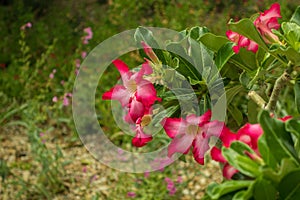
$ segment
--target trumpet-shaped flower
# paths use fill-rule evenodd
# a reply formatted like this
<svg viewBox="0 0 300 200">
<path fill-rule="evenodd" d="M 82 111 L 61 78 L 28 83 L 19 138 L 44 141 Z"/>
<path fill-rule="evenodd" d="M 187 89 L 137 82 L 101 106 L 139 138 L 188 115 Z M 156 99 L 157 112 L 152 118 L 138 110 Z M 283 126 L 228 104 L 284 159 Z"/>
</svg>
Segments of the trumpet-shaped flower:
<svg viewBox="0 0 300 200">
<path fill-rule="evenodd" d="M 203 165 L 204 163 L 204 157 L 205 153 L 209 150 L 209 140 L 212 135 L 218 137 L 223 129 L 224 125 L 222 122 L 214 121 L 210 121 L 211 115 L 211 111 L 207 111 L 205 114 L 199 117 L 193 114 L 187 116 L 186 119 L 178 118 L 165 118 L 162 123 L 166 133 L 169 137 L 173 139 L 168 147 L 168 156 L 170 157 L 176 152 L 180 153 L 185 154 L 193 147 L 193 151 L 194 159 L 199 163 Z"/>
<path fill-rule="evenodd" d="M 143 75 L 148 75 L 152 73 L 152 69 L 147 62 L 143 64 L 139 72 L 134 72 L 136 73 L 131 72 L 126 64 L 120 60 L 116 60 L 112 62 L 116 67 L 120 73 L 123 84 L 121 85 L 117 85 L 108 91 L 103 94 L 102 98 L 105 100 L 117 100 L 121 103 L 122 107 L 126 107 L 130 106 L 137 107 L 145 106 L 145 107 L 149 107 L 153 105 L 155 101 L 159 100 L 161 99 L 157 97 L 155 88 L 151 82 L 143 78 Z M 133 103 L 133 105 L 129 104 Z"/>
<path fill-rule="evenodd" d="M 236 45 L 232 47 L 233 51 L 237 54 L 238 52 L 239 54 L 240 48 L 246 48 L 248 50 L 254 52 L 252 53 L 256 53 L 258 49 L 258 44 L 251 40 L 245 37 L 244 36 L 230 30 L 226 32 L 226 37 L 227 35 L 228 39 L 235 43 Z"/>
<path fill-rule="evenodd" d="M 260 154 L 258 150 L 258 141 L 259 137 L 263 134 L 263 131 L 259 124 L 251 124 L 247 123 L 241 128 L 240 128 L 236 134 L 231 132 L 230 130 L 226 128 L 226 131 L 223 131 L 220 137 L 220 138 L 223 143 L 224 147 L 229 148 L 232 142 L 236 141 L 240 141 L 246 144 L 255 151 L 255 153 L 259 156 Z M 221 149 L 217 148 L 218 147 L 213 147 L 211 151 L 211 156 L 213 160 L 220 162 L 225 163 L 224 167 L 223 168 L 223 176 L 228 179 L 231 179 L 234 174 L 238 172 L 235 168 L 230 165 L 229 164 L 225 158 L 223 157 Z M 250 153 L 247 155 L 251 157 Z"/>
<path fill-rule="evenodd" d="M 280 5 L 277 3 L 275 3 L 271 5 L 270 9 L 265 11 L 266 12 L 261 13 L 259 17 L 254 21 L 254 24 L 262 36 L 265 42 L 268 43 L 278 42 L 279 40 L 277 36 L 272 32 L 272 29 L 278 29 L 280 28 L 280 24 L 278 22 L 278 18 L 281 18 L 280 9 Z"/>
</svg>

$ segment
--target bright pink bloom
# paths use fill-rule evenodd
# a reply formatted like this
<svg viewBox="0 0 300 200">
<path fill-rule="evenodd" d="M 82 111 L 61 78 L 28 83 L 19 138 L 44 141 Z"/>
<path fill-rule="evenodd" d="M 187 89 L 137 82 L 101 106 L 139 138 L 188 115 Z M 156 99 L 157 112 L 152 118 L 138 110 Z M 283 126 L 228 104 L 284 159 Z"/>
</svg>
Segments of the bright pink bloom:
<svg viewBox="0 0 300 200">
<path fill-rule="evenodd" d="M 171 196 L 175 194 L 176 192 L 176 188 L 174 183 L 170 178 L 166 177 L 165 180 L 166 183 L 167 181 L 167 190 L 169 191 L 169 195 L 171 195 Z"/>
<path fill-rule="evenodd" d="M 163 120 L 162 124 L 164 128 L 166 133 L 169 137 L 173 139 L 170 144 L 168 148 L 168 156 L 170 157 L 176 152 L 184 154 L 188 153 L 191 147 L 193 147 L 193 151 L 194 159 L 199 163 L 203 165 L 204 163 L 204 156 L 207 150 L 209 150 L 209 140 L 211 136 L 219 136 L 223 130 L 224 125 L 222 122 L 214 121 L 210 122 L 211 114 L 210 110 L 203 115 L 199 117 L 193 114 L 187 116 L 186 119 L 178 118 L 167 118 Z"/>
<path fill-rule="evenodd" d="M 142 113 L 143 107 L 149 107 L 153 105 L 156 100 L 160 101 L 160 98 L 157 97 L 155 88 L 151 82 L 143 78 L 144 75 L 148 75 L 152 73 L 152 69 L 148 63 L 144 63 L 139 71 L 134 73 L 130 71 L 128 67 L 125 63 L 120 60 L 116 60 L 112 62 L 116 67 L 120 73 L 123 83 L 122 85 L 117 85 L 108 91 L 103 94 L 102 99 L 107 100 L 117 100 L 121 102 L 122 107 L 134 107 L 136 112 Z"/>
<path fill-rule="evenodd" d="M 228 128 L 225 128 L 221 135 L 220 134 L 220 139 L 223 143 L 223 147 L 229 148 L 232 142 L 236 141 L 240 141 L 246 144 L 255 151 L 255 153 L 259 156 L 261 155 L 260 154 L 258 150 L 258 141 L 259 137 L 263 134 L 263 130 L 259 124 L 252 124 L 248 123 L 246 124 L 240 128 L 236 134 L 231 132 Z M 225 165 L 223 168 L 223 176 L 228 179 L 232 179 L 230 178 L 239 171 L 230 165 L 229 164 L 225 158 L 223 157 L 221 149 L 217 148 L 218 147 L 213 147 L 210 153 L 213 160 L 223 163 L 225 163 Z M 251 158 L 250 152 L 249 154 L 246 154 Z"/>
<path fill-rule="evenodd" d="M 258 44 L 251 40 L 237 33 L 230 30 L 229 29 L 226 33 L 226 35 L 230 41 L 234 42 L 237 45 L 232 47 L 233 50 L 236 54 L 239 53 L 240 48 L 244 48 L 243 47 L 250 51 L 253 51 L 251 52 L 256 53 L 258 49 Z"/>
<path fill-rule="evenodd" d="M 136 197 L 136 193 L 134 192 L 129 192 L 128 191 L 127 196 L 132 198 Z"/>
<path fill-rule="evenodd" d="M 280 9 L 280 4 L 276 3 L 275 3 L 271 5 L 270 9 L 262 13 L 260 13 L 260 15 L 254 22 L 254 24 L 262 36 L 265 42 L 271 44 L 269 43 L 277 42 L 279 41 L 278 37 L 272 32 L 272 29 L 276 29 L 276 30 L 280 28 L 280 24 L 278 22 L 278 18 L 281 18 Z"/>
<path fill-rule="evenodd" d="M 88 27 L 84 29 L 84 32 L 88 35 L 84 36 L 83 40 L 83 44 L 88 44 L 88 42 L 91 38 L 92 40 L 93 34 L 91 27 Z"/>
</svg>

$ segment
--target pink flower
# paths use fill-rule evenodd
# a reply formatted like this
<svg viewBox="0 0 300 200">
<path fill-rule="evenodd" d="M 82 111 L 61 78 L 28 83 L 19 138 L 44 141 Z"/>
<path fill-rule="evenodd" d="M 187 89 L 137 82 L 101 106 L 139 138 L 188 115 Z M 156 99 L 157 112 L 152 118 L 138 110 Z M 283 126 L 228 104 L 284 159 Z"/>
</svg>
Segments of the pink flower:
<svg viewBox="0 0 300 200">
<path fill-rule="evenodd" d="M 22 25 L 20 29 L 23 30 L 25 30 L 27 28 L 31 28 L 32 26 L 33 25 L 29 22 L 27 23 L 23 25 Z"/>
<path fill-rule="evenodd" d="M 84 28 L 84 32 L 88 35 L 84 36 L 83 40 L 83 44 L 88 44 L 88 40 L 92 39 L 93 35 L 93 33 L 91 27 L 86 27 L 88 28 Z"/>
<path fill-rule="evenodd" d="M 258 157 L 260 154 L 258 150 L 258 141 L 259 137 L 263 134 L 263 131 L 259 124 L 252 124 L 248 123 L 246 124 L 240 128 L 236 134 L 231 132 L 230 130 L 226 128 L 222 133 L 220 137 L 224 147 L 229 148 L 232 142 L 236 141 L 240 141 L 246 144 L 251 148 L 254 150 Z M 229 164 L 225 158 L 223 157 L 221 149 L 217 148 L 218 147 L 213 147 L 211 151 L 211 156 L 213 160 L 220 162 L 225 164 L 223 168 L 223 176 L 228 179 L 231 179 L 234 174 L 238 172 L 235 168 L 230 165 Z M 252 156 L 248 151 L 247 155 L 251 158 L 253 157 Z"/>
<path fill-rule="evenodd" d="M 52 99 L 53 102 L 57 102 L 58 100 L 57 96 L 54 96 Z"/>
<path fill-rule="evenodd" d="M 170 178 L 166 177 L 165 180 L 166 183 L 167 181 L 167 190 L 169 191 L 169 195 L 171 195 L 171 196 L 175 194 L 176 192 L 176 188 L 174 183 Z"/>
<path fill-rule="evenodd" d="M 67 96 L 64 96 L 63 100 L 63 104 L 64 106 L 68 106 L 69 104 L 69 100 Z"/>
<path fill-rule="evenodd" d="M 117 100 L 121 103 L 122 107 L 135 108 L 133 109 L 129 110 L 131 118 L 136 119 L 143 116 L 145 110 L 149 110 L 149 107 L 153 105 L 155 101 L 159 100 L 161 99 L 157 97 L 155 88 L 151 82 L 143 78 L 143 75 L 148 75 L 152 73 L 152 69 L 148 63 L 144 63 L 141 68 L 139 72 L 134 72 L 136 73 L 131 72 L 126 64 L 120 60 L 116 60 L 112 62 L 116 67 L 120 73 L 123 83 L 122 85 L 117 85 L 108 91 L 103 94 L 102 99 L 107 100 Z"/>
<path fill-rule="evenodd" d="M 271 43 L 275 42 L 279 42 L 279 40 L 277 36 L 272 32 L 272 29 L 276 29 L 276 30 L 280 28 L 280 24 L 278 22 L 278 18 L 281 18 L 280 9 L 280 5 L 277 3 L 275 3 L 271 5 L 270 9 L 262 13 L 260 13 L 260 15 L 254 22 L 254 24 L 262 36 L 265 42 L 270 44 Z"/>
<path fill-rule="evenodd" d="M 193 114 L 187 116 L 186 119 L 178 118 L 165 118 L 162 123 L 166 133 L 169 137 L 173 139 L 168 147 L 168 156 L 170 157 L 176 152 L 184 154 L 188 153 L 192 146 L 193 148 L 193 154 L 196 161 L 202 165 L 204 164 L 204 156 L 207 150 L 209 150 L 209 145 L 208 145 L 210 137 L 215 136 L 217 137 L 222 133 L 224 124 L 222 122 L 214 121 L 210 122 L 211 114 L 210 110 L 203 115 L 199 117 Z"/>
<path fill-rule="evenodd" d="M 128 191 L 127 196 L 132 198 L 136 197 L 136 193 L 134 192 L 129 192 Z"/>
<path fill-rule="evenodd" d="M 81 54 L 81 56 L 83 59 L 87 56 L 87 52 L 83 51 Z"/>
<path fill-rule="evenodd" d="M 52 79 L 54 78 L 54 73 L 50 73 L 49 78 Z"/>
<path fill-rule="evenodd" d="M 236 54 L 239 53 L 240 48 L 247 48 L 247 50 L 252 51 L 254 53 L 256 53 L 258 49 L 258 44 L 251 40 L 237 33 L 230 30 L 229 29 L 226 33 L 226 35 L 230 41 L 234 42 L 237 45 L 232 47 L 233 50 Z"/>
<path fill-rule="evenodd" d="M 63 80 L 61 80 L 60 84 L 63 85 L 64 85 L 65 81 Z"/>
</svg>

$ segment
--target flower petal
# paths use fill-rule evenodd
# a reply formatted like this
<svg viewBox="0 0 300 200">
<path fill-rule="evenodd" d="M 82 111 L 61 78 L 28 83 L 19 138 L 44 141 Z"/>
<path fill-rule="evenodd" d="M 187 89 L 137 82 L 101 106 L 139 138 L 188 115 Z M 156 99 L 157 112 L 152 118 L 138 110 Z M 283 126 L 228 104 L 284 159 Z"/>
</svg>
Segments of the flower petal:
<svg viewBox="0 0 300 200">
<path fill-rule="evenodd" d="M 194 158 L 199 164 L 203 165 L 204 163 L 204 158 L 205 154 L 209 149 L 209 138 L 207 137 L 203 137 L 204 134 L 197 134 L 197 135 L 193 143 L 193 152 Z"/>
<path fill-rule="evenodd" d="M 108 91 L 103 94 L 102 97 L 103 100 L 116 100 L 120 101 L 120 102 L 122 106 L 123 107 L 127 106 L 129 103 L 130 98 L 130 94 L 126 89 L 124 86 L 120 85 L 116 85 L 116 86 L 112 88 Z"/>
<path fill-rule="evenodd" d="M 233 175 L 239 172 L 238 170 L 237 170 L 232 166 L 227 163 L 226 163 L 223 168 L 223 176 L 227 179 L 231 179 Z"/>
<path fill-rule="evenodd" d="M 186 124 L 185 120 L 181 118 L 165 118 L 161 123 L 167 135 L 171 138 L 173 138 L 180 134 L 185 134 Z"/>
<path fill-rule="evenodd" d="M 113 63 L 118 70 L 121 75 L 123 82 L 125 82 L 129 79 L 128 76 L 132 73 L 129 70 L 128 66 L 121 60 L 117 59 L 113 61 Z"/>
<path fill-rule="evenodd" d="M 157 97 L 156 91 L 153 85 L 150 81 L 145 80 L 141 80 L 138 84 L 137 86 L 137 90 L 136 95 L 137 100 L 141 101 L 145 106 L 149 106 L 153 105 L 155 101 L 160 101 L 161 99 Z"/>
<path fill-rule="evenodd" d="M 222 156 L 222 152 L 221 149 L 217 148 L 218 147 L 213 147 L 211 150 L 210 154 L 211 154 L 212 159 L 218 162 L 225 163 L 227 162 L 223 155 Z"/>
<path fill-rule="evenodd" d="M 209 110 L 206 112 L 201 116 L 196 116 L 195 114 L 191 114 L 186 117 L 186 120 L 188 124 L 199 125 L 200 127 L 204 125 L 205 123 L 209 122 L 209 121 L 211 118 L 211 110 Z"/>
<path fill-rule="evenodd" d="M 181 153 L 183 154 L 187 153 L 191 146 L 194 139 L 194 137 L 193 135 L 185 134 L 179 134 L 173 139 L 168 147 L 168 157 L 172 157 L 173 154 L 177 152 L 177 153 Z"/>
<path fill-rule="evenodd" d="M 135 128 L 136 133 L 135 137 L 132 140 L 132 144 L 137 147 L 141 147 L 145 145 L 152 140 L 152 136 L 145 133 L 144 134 L 143 128 L 139 125 L 137 125 L 136 130 Z"/>
<path fill-rule="evenodd" d="M 258 124 L 252 124 L 248 123 L 243 126 L 243 127 L 239 129 L 236 135 L 237 139 L 241 141 L 242 141 L 250 146 L 253 150 L 257 151 L 258 149 L 257 142 L 258 144 L 258 139 L 263 133 L 263 131 L 260 125 Z"/>
<path fill-rule="evenodd" d="M 128 113 L 125 117 L 125 121 L 129 123 L 136 123 L 136 122 L 138 118 L 142 118 L 143 117 L 145 113 L 145 109 L 144 105 L 140 102 L 138 101 L 134 98 L 129 105 L 129 109 Z"/>
</svg>

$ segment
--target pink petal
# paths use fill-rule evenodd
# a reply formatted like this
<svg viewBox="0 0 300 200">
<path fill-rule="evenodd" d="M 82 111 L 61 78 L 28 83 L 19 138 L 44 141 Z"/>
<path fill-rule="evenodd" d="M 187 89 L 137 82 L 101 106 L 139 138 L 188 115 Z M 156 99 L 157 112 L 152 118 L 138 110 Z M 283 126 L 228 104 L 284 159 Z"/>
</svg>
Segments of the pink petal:
<svg viewBox="0 0 300 200">
<path fill-rule="evenodd" d="M 209 110 L 201 116 L 199 116 L 199 117 L 194 114 L 191 114 L 186 117 L 186 120 L 188 124 L 190 124 L 202 126 L 206 123 L 211 119 L 211 110 Z"/>
<path fill-rule="evenodd" d="M 286 116 L 282 118 L 280 118 L 278 119 L 284 122 L 288 121 L 288 120 L 292 119 L 292 116 Z"/>
<path fill-rule="evenodd" d="M 145 112 L 145 108 L 143 104 L 135 99 L 133 99 L 129 105 L 129 111 L 127 115 L 125 117 L 125 121 L 129 123 L 134 123 L 136 122 L 138 118 L 142 118 L 144 116 Z"/>
<path fill-rule="evenodd" d="M 209 138 L 207 137 L 203 137 L 204 134 L 197 134 L 197 135 L 193 143 L 193 152 L 194 158 L 199 164 L 203 165 L 204 163 L 204 158 L 205 154 L 209 149 L 210 148 L 208 142 L 209 144 Z"/>
<path fill-rule="evenodd" d="M 239 129 L 236 135 L 237 139 L 241 141 L 242 141 L 250 146 L 253 150 L 257 151 L 258 146 L 257 148 L 258 139 L 263 133 L 263 131 L 260 125 L 258 124 L 252 124 L 248 123 L 243 126 L 243 127 Z"/>
<path fill-rule="evenodd" d="M 135 136 L 132 140 L 132 144 L 137 147 L 141 147 L 145 145 L 152 140 L 152 136 L 147 134 L 143 132 L 143 128 L 139 125 L 138 124 L 136 128 L 135 132 L 136 130 L 136 134 Z"/>
<path fill-rule="evenodd" d="M 221 149 L 217 148 L 218 147 L 214 147 L 211 149 L 211 153 L 210 151 L 212 159 L 218 162 L 225 163 L 227 162 L 225 158 L 223 157 Z"/>
<path fill-rule="evenodd" d="M 256 53 L 258 49 L 258 44 L 253 41 L 250 40 L 250 42 L 247 48 L 247 50 L 252 51 L 254 53 Z"/>
<path fill-rule="evenodd" d="M 233 46 L 232 48 L 236 55 L 237 53 L 238 55 L 240 48 L 239 46 Z"/>
<path fill-rule="evenodd" d="M 112 62 L 118 70 L 121 75 L 123 82 L 126 82 L 128 80 L 128 76 L 130 73 L 128 66 L 121 60 L 117 59 Z"/>
<path fill-rule="evenodd" d="M 181 153 L 183 154 L 187 153 L 191 146 L 194 139 L 194 136 L 190 134 L 179 134 L 173 139 L 168 147 L 168 157 L 172 157 L 173 154 L 177 152 L 177 153 Z"/>
<path fill-rule="evenodd" d="M 233 175 L 239 172 L 238 170 L 237 170 L 233 167 L 227 163 L 226 163 L 224 167 L 223 168 L 223 176 L 227 179 L 231 179 Z"/>
<path fill-rule="evenodd" d="M 281 18 L 280 9 L 280 4 L 276 3 L 275 3 L 271 5 L 270 9 L 265 11 L 266 12 L 261 13 L 260 17 L 259 17 L 261 21 L 265 21 L 263 22 L 270 20 L 272 18 Z"/>
<path fill-rule="evenodd" d="M 229 29 L 226 33 L 226 35 L 230 41 L 231 40 L 233 42 L 238 43 L 240 36 L 239 34 L 230 30 Z"/>
<path fill-rule="evenodd" d="M 127 106 L 129 103 L 130 98 L 130 94 L 126 89 L 124 86 L 120 85 L 116 85 L 116 86 L 112 88 L 108 91 L 103 94 L 102 97 L 103 100 L 116 100 L 120 101 L 120 102 L 122 106 L 123 107 Z"/>
<path fill-rule="evenodd" d="M 174 138 L 175 137 L 179 134 L 185 134 L 186 124 L 185 120 L 181 118 L 165 118 L 161 123 L 166 133 L 170 138 Z"/>
<path fill-rule="evenodd" d="M 238 46 L 243 47 L 244 47 L 248 46 L 250 42 L 249 43 L 249 39 L 243 36 L 240 36 L 240 38 L 238 42 Z"/>
<path fill-rule="evenodd" d="M 230 148 L 231 143 L 236 140 L 237 140 L 236 137 L 237 137 L 235 133 L 233 133 L 226 127 L 224 127 L 220 136 L 221 141 L 222 141 L 224 146 L 228 148 L 229 146 Z"/>
<path fill-rule="evenodd" d="M 137 100 L 141 101 L 145 106 L 149 106 L 153 105 L 155 101 L 160 101 L 161 99 L 157 97 L 155 88 L 154 88 L 153 84 L 149 81 L 145 80 L 141 80 L 138 84 L 137 86 L 137 90 L 136 95 Z"/>
</svg>

